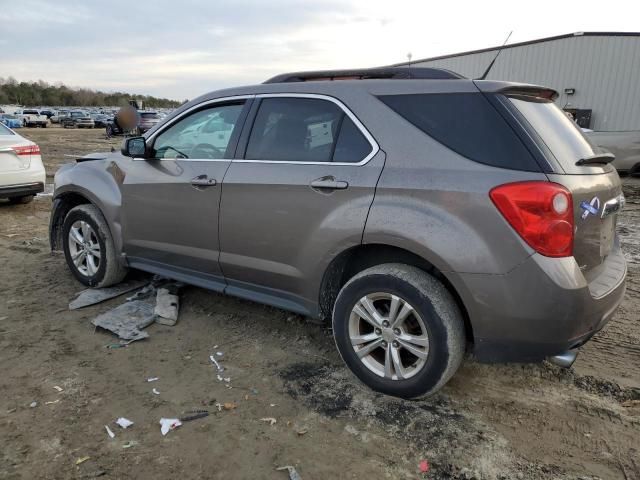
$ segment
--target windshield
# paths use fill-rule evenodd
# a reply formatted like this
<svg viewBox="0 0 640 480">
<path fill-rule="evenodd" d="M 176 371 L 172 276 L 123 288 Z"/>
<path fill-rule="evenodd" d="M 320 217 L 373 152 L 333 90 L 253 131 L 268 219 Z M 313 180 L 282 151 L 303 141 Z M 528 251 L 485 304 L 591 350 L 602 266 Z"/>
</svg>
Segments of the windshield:
<svg viewBox="0 0 640 480">
<path fill-rule="evenodd" d="M 592 156 L 597 153 L 597 147 L 593 146 L 574 122 L 550 100 L 527 96 L 514 95 L 508 97 L 511 102 L 532 126 L 561 165 L 566 169 L 573 170 L 576 161 Z"/>
</svg>

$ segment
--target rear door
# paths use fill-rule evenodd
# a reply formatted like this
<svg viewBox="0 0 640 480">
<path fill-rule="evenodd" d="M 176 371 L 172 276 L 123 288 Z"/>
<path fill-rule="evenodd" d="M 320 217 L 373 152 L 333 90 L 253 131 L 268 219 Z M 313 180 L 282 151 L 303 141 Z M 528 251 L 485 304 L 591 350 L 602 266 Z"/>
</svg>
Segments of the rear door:
<svg viewBox="0 0 640 480">
<path fill-rule="evenodd" d="M 219 265 L 218 215 L 222 180 L 229 165 L 237 144 L 238 134 L 246 117 L 247 99 L 235 99 L 230 101 L 210 103 L 187 112 L 156 132 L 148 141 L 152 149 L 150 159 L 134 159 L 128 165 L 122 188 L 124 249 L 130 264 L 158 273 L 171 269 L 174 278 L 189 274 L 189 282 L 219 291 L 225 288 Z M 221 128 L 208 128 L 213 123 Z"/>
<path fill-rule="evenodd" d="M 242 133 L 246 146 L 232 163 L 224 179 L 220 223 L 221 267 L 228 285 L 227 293 L 258 300 L 303 313 L 310 313 L 317 302 L 317 284 L 329 259 L 346 248 L 360 243 L 366 218 L 384 162 L 384 156 L 371 136 L 357 118 L 335 99 L 317 95 L 260 95 L 254 108 L 253 120 Z"/>
<path fill-rule="evenodd" d="M 515 113 L 523 119 L 530 128 L 530 133 L 536 137 L 547 158 L 551 157 L 555 172 L 547 174 L 550 180 L 563 185 L 572 192 L 575 221 L 574 257 L 588 282 L 601 274 L 603 262 L 615 249 L 615 230 L 618 211 L 624 204 L 620 179 L 615 169 L 606 157 L 598 157 L 603 153 L 586 138 L 577 125 L 562 112 L 551 100 L 528 95 L 507 95 L 509 104 L 516 108 Z"/>
</svg>

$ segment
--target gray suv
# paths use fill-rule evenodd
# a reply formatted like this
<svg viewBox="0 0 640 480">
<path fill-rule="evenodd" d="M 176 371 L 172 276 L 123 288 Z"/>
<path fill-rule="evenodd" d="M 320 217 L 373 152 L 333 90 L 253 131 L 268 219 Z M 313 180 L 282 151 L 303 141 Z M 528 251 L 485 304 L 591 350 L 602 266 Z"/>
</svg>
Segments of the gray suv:
<svg viewBox="0 0 640 480">
<path fill-rule="evenodd" d="M 278 76 L 263 84 L 208 93 L 184 105 L 142 137 L 127 138 L 118 153 L 91 154 L 57 172 L 50 235 L 53 250 L 62 249 L 72 274 L 86 286 L 103 287 L 122 281 L 129 267 L 158 274 L 202 287 L 331 321 L 338 350 L 352 372 L 372 389 L 412 399 L 435 392 L 454 374 L 467 351 L 481 361 L 533 362 L 549 358 L 570 366 L 578 348 L 603 327 L 616 311 L 625 291 L 626 264 L 615 232 L 617 212 L 624 204 L 619 176 L 611 165 L 612 155 L 599 152 L 552 102 L 558 94 L 549 88 L 504 82 L 468 80 L 443 69 L 389 68 L 347 71 L 297 73 Z"/>
</svg>

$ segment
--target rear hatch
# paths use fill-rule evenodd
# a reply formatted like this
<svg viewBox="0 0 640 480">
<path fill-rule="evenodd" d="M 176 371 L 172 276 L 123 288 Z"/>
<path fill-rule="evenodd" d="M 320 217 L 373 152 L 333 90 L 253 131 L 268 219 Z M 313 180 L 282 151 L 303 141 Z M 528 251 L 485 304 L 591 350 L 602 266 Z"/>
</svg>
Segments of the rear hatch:
<svg viewBox="0 0 640 480">
<path fill-rule="evenodd" d="M 542 151 L 543 157 L 549 161 L 547 176 L 551 181 L 562 185 L 569 190 L 572 196 L 575 226 L 574 231 L 574 257 L 588 282 L 600 277 L 603 272 L 606 258 L 615 253 L 615 231 L 618 211 L 624 204 L 620 179 L 615 169 L 611 164 L 614 157 L 590 142 L 575 123 L 553 103 L 554 96 L 549 94 L 549 90 L 540 90 L 541 96 L 536 95 L 535 91 L 505 93 L 508 103 L 515 108 L 514 113 Z M 616 272 L 612 272 L 611 282 L 615 282 Z M 598 278 L 600 284 L 603 278 Z"/>
</svg>

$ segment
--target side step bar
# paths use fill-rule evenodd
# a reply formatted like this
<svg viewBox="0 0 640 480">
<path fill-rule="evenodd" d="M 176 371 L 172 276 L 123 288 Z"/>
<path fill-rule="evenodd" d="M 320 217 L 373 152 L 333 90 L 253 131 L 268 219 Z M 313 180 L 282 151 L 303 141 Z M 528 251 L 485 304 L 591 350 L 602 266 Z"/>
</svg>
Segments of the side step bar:
<svg viewBox="0 0 640 480">
<path fill-rule="evenodd" d="M 548 358 L 548 361 L 558 366 L 565 368 L 570 368 L 575 361 L 577 357 L 578 353 L 578 349 L 573 349 L 558 355 L 553 356 Z"/>
</svg>

